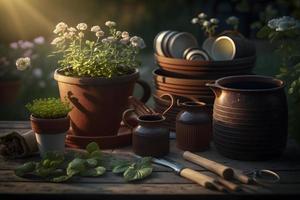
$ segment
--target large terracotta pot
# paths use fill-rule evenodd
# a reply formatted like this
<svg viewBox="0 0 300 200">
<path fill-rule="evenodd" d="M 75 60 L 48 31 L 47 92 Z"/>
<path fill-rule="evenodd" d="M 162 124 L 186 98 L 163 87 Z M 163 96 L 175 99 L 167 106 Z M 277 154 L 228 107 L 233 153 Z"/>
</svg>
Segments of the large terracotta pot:
<svg viewBox="0 0 300 200">
<path fill-rule="evenodd" d="M 0 81 L 0 92 L 1 96 L 0 100 L 0 104 L 10 104 L 15 102 L 20 88 L 21 82 L 20 80 L 12 80 L 10 81 Z"/>
<path fill-rule="evenodd" d="M 70 101 L 73 107 L 72 111 L 69 114 L 71 121 L 71 129 L 68 134 L 71 134 L 77 136 L 94 137 L 111 136 L 117 135 L 119 129 L 123 111 L 126 109 L 128 101 L 128 97 L 132 95 L 135 83 L 139 82 L 144 89 L 144 93 L 142 101 L 146 102 L 150 95 L 149 86 L 144 82 L 138 81 L 139 73 L 137 69 L 133 74 L 110 78 L 80 77 L 71 77 L 63 75 L 56 69 L 54 77 L 58 82 L 61 100 L 65 98 Z"/>
</svg>

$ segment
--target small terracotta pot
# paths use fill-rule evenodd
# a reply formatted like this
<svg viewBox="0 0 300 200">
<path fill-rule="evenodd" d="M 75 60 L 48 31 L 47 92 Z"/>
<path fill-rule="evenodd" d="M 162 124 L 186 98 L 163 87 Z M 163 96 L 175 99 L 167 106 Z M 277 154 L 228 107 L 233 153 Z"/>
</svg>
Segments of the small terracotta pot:
<svg viewBox="0 0 300 200">
<path fill-rule="evenodd" d="M 205 103 L 201 102 L 186 102 L 180 104 L 178 100 L 178 107 L 182 107 L 182 111 L 177 115 L 176 120 L 176 139 L 177 147 L 185 151 L 203 151 L 209 148 L 212 132 L 212 125 L 210 117 L 208 113 L 208 109 Z"/>
<path fill-rule="evenodd" d="M 52 119 L 47 119 L 37 118 L 32 115 L 30 117 L 31 122 L 31 126 L 32 128 L 35 133 L 38 146 L 41 157 L 43 157 L 44 156 L 46 152 L 51 151 L 64 152 L 65 148 L 65 139 L 66 133 L 69 129 L 70 125 L 70 120 L 68 116 L 64 118 Z"/>
<path fill-rule="evenodd" d="M 71 121 L 71 131 L 68 133 L 77 136 L 89 137 L 112 136 L 117 135 L 119 130 L 123 112 L 126 108 L 128 104 L 128 97 L 132 95 L 135 83 L 139 83 L 144 89 L 144 94 L 141 101 L 146 102 L 150 96 L 151 90 L 147 83 L 140 80 L 138 81 L 139 74 L 138 70 L 134 71 L 132 74 L 110 78 L 88 77 L 71 77 L 63 75 L 56 70 L 54 76 L 58 83 L 61 98 L 64 99 L 66 96 L 73 106 L 73 110 L 69 113 Z"/>
<path fill-rule="evenodd" d="M 12 81 L 0 81 L 0 92 L 1 96 L 0 100 L 0 104 L 10 104 L 15 102 L 20 88 L 21 82 L 20 80 L 14 80 Z"/>
</svg>

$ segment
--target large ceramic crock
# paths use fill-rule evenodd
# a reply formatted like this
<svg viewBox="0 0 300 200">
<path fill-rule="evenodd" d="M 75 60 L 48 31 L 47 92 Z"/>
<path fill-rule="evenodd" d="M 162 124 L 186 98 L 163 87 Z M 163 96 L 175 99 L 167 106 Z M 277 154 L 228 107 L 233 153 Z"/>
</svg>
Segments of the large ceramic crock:
<svg viewBox="0 0 300 200">
<path fill-rule="evenodd" d="M 119 129 L 123 111 L 126 109 L 128 101 L 128 97 L 132 95 L 135 83 L 138 82 L 144 88 L 144 93 L 142 101 L 147 101 L 150 95 L 150 87 L 144 82 L 138 81 L 139 75 L 138 70 L 131 74 L 117 77 L 109 78 L 85 77 L 71 77 L 63 75 L 56 69 L 54 76 L 55 80 L 57 80 L 61 99 L 65 98 L 73 104 L 73 109 L 69 114 L 71 121 L 71 131 L 68 133 L 78 136 L 96 137 L 101 136 L 112 136 L 117 134 Z"/>
<path fill-rule="evenodd" d="M 284 83 L 280 80 L 270 77 L 251 75 L 245 75 L 243 76 L 232 76 L 219 79 L 213 84 L 206 84 L 212 88 L 216 96 L 213 111 L 213 136 L 215 145 L 219 152 L 224 155 L 231 158 L 243 160 L 260 160 L 269 159 L 280 155 L 286 146 L 287 130 L 287 124 L 288 118 L 286 97 L 284 90 Z"/>
</svg>

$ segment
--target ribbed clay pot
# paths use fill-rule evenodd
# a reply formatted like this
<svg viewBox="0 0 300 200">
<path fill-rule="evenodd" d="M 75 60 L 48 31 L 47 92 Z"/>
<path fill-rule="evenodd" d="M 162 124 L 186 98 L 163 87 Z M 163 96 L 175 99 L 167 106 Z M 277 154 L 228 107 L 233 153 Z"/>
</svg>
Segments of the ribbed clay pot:
<svg viewBox="0 0 300 200">
<path fill-rule="evenodd" d="M 184 102 L 177 105 L 182 108 L 182 111 L 177 115 L 176 120 L 176 143 L 178 148 L 185 151 L 192 151 L 196 152 L 199 151 L 203 151 L 209 148 L 209 146 L 212 134 L 212 126 L 211 119 L 209 115 L 209 109 L 205 103 L 201 102 Z"/>
<path fill-rule="evenodd" d="M 49 119 L 37 118 L 32 115 L 30 117 L 31 122 L 31 126 L 35 134 L 38 145 L 39 151 L 42 158 L 48 151 L 54 151 L 64 153 L 65 147 L 65 140 L 66 134 L 69 129 L 70 125 L 70 120 L 68 116 L 63 118 L 51 119 Z"/>
<path fill-rule="evenodd" d="M 213 84 L 207 84 L 214 92 L 216 96 L 213 112 L 213 140 L 218 151 L 225 156 L 235 159 L 244 160 L 264 160 L 273 158 L 280 155 L 285 148 L 287 139 L 287 126 L 288 118 L 287 105 L 284 87 L 284 83 L 280 80 L 271 77 L 251 75 L 237 76 L 226 77 L 219 79 Z"/>
<path fill-rule="evenodd" d="M 86 77 L 72 77 L 63 75 L 56 69 L 54 76 L 58 83 L 61 99 L 67 98 L 73 106 L 72 110 L 69 114 L 71 121 L 71 131 L 68 133 L 76 136 L 93 137 L 112 136 L 117 135 L 119 129 L 123 111 L 125 110 L 128 104 L 128 97 L 132 95 L 134 87 L 137 82 L 144 88 L 144 94 L 142 100 L 144 103 L 150 97 L 150 90 L 146 82 L 138 81 L 139 73 L 137 69 L 132 74 L 110 78 Z"/>
</svg>

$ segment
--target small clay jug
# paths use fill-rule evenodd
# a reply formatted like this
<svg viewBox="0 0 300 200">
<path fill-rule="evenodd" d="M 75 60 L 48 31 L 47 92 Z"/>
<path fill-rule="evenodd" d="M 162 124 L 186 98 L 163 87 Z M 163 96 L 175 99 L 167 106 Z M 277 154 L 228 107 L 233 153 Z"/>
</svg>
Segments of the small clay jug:
<svg viewBox="0 0 300 200">
<path fill-rule="evenodd" d="M 211 120 L 208 113 L 208 109 L 206 104 L 202 102 L 192 101 L 188 101 L 180 104 L 177 99 L 177 106 L 181 107 L 182 111 L 177 115 L 176 120 L 176 143 L 178 148 L 185 151 L 195 151 L 193 152 L 203 151 L 209 148 L 212 132 L 212 127 Z"/>
<path fill-rule="evenodd" d="M 132 142 L 133 148 L 133 152 L 138 155 L 143 156 L 161 157 L 167 155 L 169 152 L 169 129 L 162 125 L 166 118 L 163 115 L 169 111 L 172 107 L 174 103 L 174 100 L 171 94 L 165 94 L 160 97 L 169 96 L 171 100 L 171 104 L 162 114 L 158 113 L 143 115 L 138 116 L 137 120 L 138 124 L 135 128 L 130 125 L 127 120 L 131 113 L 136 111 L 133 109 L 129 109 L 124 112 L 123 116 L 123 120 L 124 124 L 133 129 Z"/>
</svg>

